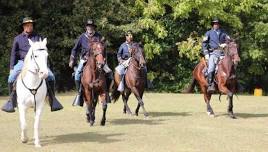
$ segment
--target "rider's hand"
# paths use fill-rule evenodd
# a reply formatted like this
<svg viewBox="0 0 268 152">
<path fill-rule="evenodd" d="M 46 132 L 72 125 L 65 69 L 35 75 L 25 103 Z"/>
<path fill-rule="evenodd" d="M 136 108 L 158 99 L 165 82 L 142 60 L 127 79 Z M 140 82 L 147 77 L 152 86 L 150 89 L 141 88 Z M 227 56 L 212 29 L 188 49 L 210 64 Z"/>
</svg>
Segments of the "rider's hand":
<svg viewBox="0 0 268 152">
<path fill-rule="evenodd" d="M 221 48 L 225 48 L 227 45 L 228 44 L 224 43 L 219 45 Z"/>
<path fill-rule="evenodd" d="M 13 69 L 10 69 L 10 75 L 13 71 Z"/>
<path fill-rule="evenodd" d="M 75 61 L 71 60 L 69 62 L 69 67 L 72 68 L 73 68 L 74 62 Z"/>
<path fill-rule="evenodd" d="M 206 60 L 209 60 L 209 54 L 206 54 L 205 57 Z"/>
<path fill-rule="evenodd" d="M 69 65 L 70 68 L 73 68 L 74 62 L 74 57 L 72 56 L 70 56 Z"/>
</svg>

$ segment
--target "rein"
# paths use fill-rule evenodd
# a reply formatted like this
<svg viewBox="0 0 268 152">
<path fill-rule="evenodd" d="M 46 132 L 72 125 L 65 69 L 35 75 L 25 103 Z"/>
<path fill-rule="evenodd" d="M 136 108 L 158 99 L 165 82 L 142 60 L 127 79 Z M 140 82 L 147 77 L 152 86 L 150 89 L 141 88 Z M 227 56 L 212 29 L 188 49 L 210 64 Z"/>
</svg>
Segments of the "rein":
<svg viewBox="0 0 268 152">
<path fill-rule="evenodd" d="M 41 81 L 38 86 L 37 88 L 33 89 L 30 88 L 26 86 L 25 82 L 24 81 L 22 75 L 21 77 L 22 82 L 24 86 L 24 87 L 30 91 L 30 92 L 34 97 L 34 103 L 35 105 L 34 110 L 36 113 L 36 94 L 38 90 L 41 86 L 42 85 L 44 80 L 41 80 Z M 35 59 L 33 52 L 32 50 L 32 54 L 31 57 L 32 57 L 34 61 L 37 66 L 37 72 L 39 72 L 40 68 L 40 67 Z M 45 49 L 42 49 L 38 51 L 42 51 Z M 32 72 L 31 70 L 30 72 Z"/>
<path fill-rule="evenodd" d="M 35 105 L 34 110 L 36 113 L 36 96 L 35 96 L 38 90 L 41 86 L 42 85 L 44 80 L 41 80 L 41 81 L 38 86 L 38 87 L 34 89 L 29 89 L 31 88 L 27 87 L 22 77 L 21 76 L 22 82 L 25 88 L 29 90 L 30 92 L 34 97 L 34 101 Z"/>
</svg>

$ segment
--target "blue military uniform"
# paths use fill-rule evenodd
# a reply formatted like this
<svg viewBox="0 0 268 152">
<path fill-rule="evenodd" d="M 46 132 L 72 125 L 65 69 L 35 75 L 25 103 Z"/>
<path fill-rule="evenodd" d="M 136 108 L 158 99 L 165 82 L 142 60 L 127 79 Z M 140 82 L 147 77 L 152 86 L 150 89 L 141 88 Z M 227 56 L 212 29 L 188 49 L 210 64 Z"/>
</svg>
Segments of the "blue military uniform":
<svg viewBox="0 0 268 152">
<path fill-rule="evenodd" d="M 29 35 L 25 33 L 22 33 L 20 34 L 14 38 L 13 46 L 12 48 L 10 60 L 10 69 L 14 70 L 10 74 L 8 78 L 8 83 L 12 83 L 14 82 L 21 71 L 23 67 L 24 59 L 30 47 L 30 45 L 28 39 L 30 39 L 34 42 L 42 40 L 42 38 L 41 36 L 37 34 L 33 34 Z M 48 81 L 53 81 L 56 79 L 50 69 L 48 69 L 49 73 L 48 74 Z"/>
<path fill-rule="evenodd" d="M 226 34 L 226 32 L 221 29 L 212 29 L 208 31 L 207 31 L 204 38 L 202 43 L 202 47 L 203 53 L 205 57 L 208 61 L 208 71 L 207 69 L 208 76 L 208 80 L 209 86 L 208 90 L 212 92 L 213 91 L 215 90 L 213 81 L 214 79 L 214 74 L 216 66 L 221 56 L 225 55 L 224 54 L 221 48 L 221 44 L 227 43 L 225 42 L 229 39 L 231 38 Z M 215 20 L 211 23 L 216 23 L 220 22 L 217 20 Z"/>
<path fill-rule="evenodd" d="M 17 104 L 16 97 L 16 93 L 13 88 L 13 84 L 23 67 L 24 59 L 30 48 L 29 40 L 28 39 L 32 40 L 33 42 L 40 41 L 43 39 L 40 35 L 33 33 L 30 34 L 22 33 L 17 36 L 14 39 L 13 45 L 11 53 L 10 64 L 10 68 L 12 71 L 9 76 L 8 78 L 8 82 L 9 90 L 10 97 L 6 104 L 2 107 L 2 110 L 6 112 L 15 112 L 15 108 Z M 51 111 L 55 111 L 60 110 L 63 108 L 59 101 L 56 99 L 55 94 L 54 88 L 55 84 L 55 78 L 53 74 L 49 68 L 48 71 L 48 77 L 46 80 L 46 84 L 48 89 L 47 92 L 48 97 L 50 106 L 51 107 Z M 29 23 L 33 24 L 34 22 L 32 18 L 30 17 L 24 17 L 21 25 L 23 25 Z"/>
<path fill-rule="evenodd" d="M 125 43 L 121 44 L 117 53 L 117 58 L 119 63 L 120 63 L 125 60 L 127 60 L 130 56 L 130 54 L 129 47 L 130 49 L 132 44 L 127 43 L 129 42 L 123 42 Z"/>
<path fill-rule="evenodd" d="M 75 72 L 75 81 L 80 81 L 81 77 L 81 75 L 83 68 L 85 62 L 86 62 L 88 54 L 90 53 L 90 48 L 91 46 L 90 41 L 100 41 L 102 37 L 99 33 L 96 32 L 92 37 L 90 37 L 86 34 L 88 33 L 84 33 L 79 36 L 79 38 L 71 52 L 71 58 L 75 59 L 78 54 L 80 53 L 80 60 L 76 71 Z"/>
</svg>

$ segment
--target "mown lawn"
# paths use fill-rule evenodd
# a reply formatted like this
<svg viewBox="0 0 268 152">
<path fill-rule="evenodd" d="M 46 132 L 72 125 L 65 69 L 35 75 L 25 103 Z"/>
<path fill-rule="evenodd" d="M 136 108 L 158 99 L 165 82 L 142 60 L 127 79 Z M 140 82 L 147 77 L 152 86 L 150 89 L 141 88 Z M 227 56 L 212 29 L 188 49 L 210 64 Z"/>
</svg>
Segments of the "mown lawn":
<svg viewBox="0 0 268 152">
<path fill-rule="evenodd" d="M 227 103 L 224 95 L 221 102 L 218 101 L 218 96 L 214 96 L 212 100 L 212 106 L 216 115 L 215 118 L 208 117 L 206 113 L 206 107 L 204 103 L 202 95 L 196 94 L 174 94 L 146 93 L 144 97 L 145 105 L 150 115 L 148 120 L 144 119 L 142 113 L 138 117 L 121 114 L 123 105 L 121 100 L 114 104 L 109 104 L 107 115 L 107 122 L 105 127 L 99 126 L 102 110 L 98 104 L 96 122 L 92 128 L 85 122 L 85 108 L 73 107 L 71 105 L 75 94 L 62 94 L 58 96 L 64 106 L 64 111 L 50 113 L 48 105 L 46 105 L 41 121 L 40 135 L 42 147 L 37 151 L 64 152 L 78 152 L 82 151 L 99 152 L 175 152 L 183 151 L 192 152 L 243 152 L 247 151 L 258 152 L 267 152 L 268 148 L 268 97 L 239 96 L 239 99 L 234 98 L 234 111 L 238 119 L 230 119 L 226 114 Z M 0 152 L 14 152 L 20 151 L 24 152 L 35 151 L 32 138 L 33 134 L 33 109 L 29 109 L 27 117 L 28 123 L 28 134 L 31 140 L 26 144 L 20 143 L 20 133 L 18 116 L 18 112 L 11 114 L 0 111 Z M 137 102 L 132 95 L 129 102 L 133 112 L 136 107 Z M 7 97 L 0 97 L 1 106 L 5 101 Z"/>
</svg>

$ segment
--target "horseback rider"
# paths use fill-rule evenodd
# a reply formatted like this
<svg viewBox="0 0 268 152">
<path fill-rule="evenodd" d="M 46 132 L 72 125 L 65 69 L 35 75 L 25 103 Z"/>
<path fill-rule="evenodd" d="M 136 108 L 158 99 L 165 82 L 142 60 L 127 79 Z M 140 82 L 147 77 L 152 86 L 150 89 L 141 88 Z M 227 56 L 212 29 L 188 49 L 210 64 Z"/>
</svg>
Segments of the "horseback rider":
<svg viewBox="0 0 268 152">
<path fill-rule="evenodd" d="M 75 99 L 73 103 L 74 106 L 77 105 L 83 106 L 83 99 L 81 93 L 82 93 L 81 80 L 81 75 L 83 71 L 84 66 L 87 61 L 88 55 L 90 55 L 90 49 L 91 45 L 90 43 L 94 41 L 103 41 L 104 39 L 96 30 L 97 26 L 92 19 L 88 19 L 86 23 L 85 24 L 85 29 L 87 31 L 83 33 L 79 36 L 78 41 L 76 41 L 75 45 L 72 50 L 69 63 L 69 67 L 72 68 L 74 67 L 75 60 L 80 51 L 80 58 L 79 63 L 75 71 L 75 75 L 74 76 L 76 88 L 78 92 L 78 94 Z M 107 84 L 106 96 L 107 96 L 108 103 L 110 102 L 109 91 L 109 87 L 113 79 L 113 76 L 112 71 L 108 66 L 106 60 L 106 63 L 103 68 L 106 74 Z"/>
<path fill-rule="evenodd" d="M 2 110 L 6 112 L 15 112 L 15 109 L 14 109 L 17 105 L 16 95 L 16 91 L 14 89 L 14 84 L 23 67 L 24 61 L 24 59 L 26 55 L 29 50 L 30 46 L 28 39 L 32 40 L 33 41 L 39 41 L 43 39 L 41 36 L 33 32 L 34 25 L 35 21 L 30 17 L 24 17 L 21 25 L 23 28 L 23 32 L 14 38 L 13 44 L 11 52 L 10 65 L 10 73 L 8 79 L 8 85 L 10 98 L 6 104 L 2 107 Z M 61 110 L 63 107 L 55 97 L 55 77 L 53 73 L 52 73 L 50 69 L 48 69 L 48 77 L 46 80 L 48 90 L 49 104 L 50 102 L 51 111 L 54 111 Z"/>
<path fill-rule="evenodd" d="M 208 87 L 207 92 L 212 93 L 215 91 L 214 80 L 215 69 L 220 59 L 220 57 L 224 55 L 223 48 L 227 46 L 226 42 L 231 39 L 230 38 L 225 32 L 224 30 L 220 29 L 220 23 L 218 19 L 216 18 L 214 18 L 211 22 L 212 29 L 206 32 L 204 39 L 203 37 L 202 48 L 203 54 L 205 57 L 206 61 L 208 61 L 208 71 L 207 69 L 208 77 Z"/>
<path fill-rule="evenodd" d="M 131 54 L 130 52 L 132 48 L 135 43 L 133 40 L 133 34 L 131 30 L 129 30 L 125 33 L 125 37 L 126 41 L 120 45 L 119 49 L 117 53 L 117 57 L 119 65 L 115 68 L 117 72 L 120 76 L 120 83 L 117 90 L 121 92 L 124 90 L 124 77 L 125 73 L 130 61 Z M 145 77 L 145 85 L 147 88 L 147 70 L 146 65 L 144 69 Z"/>
</svg>

